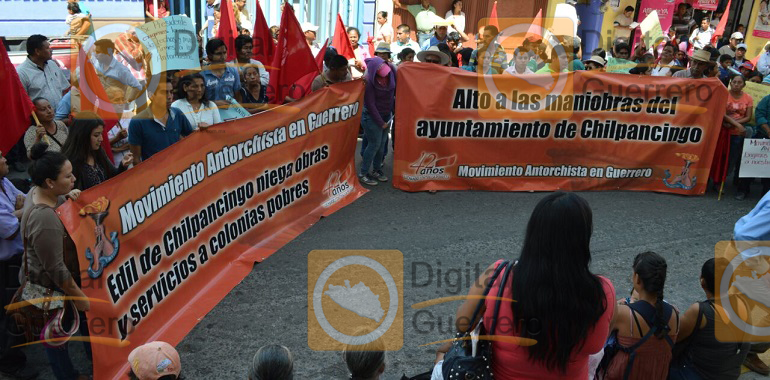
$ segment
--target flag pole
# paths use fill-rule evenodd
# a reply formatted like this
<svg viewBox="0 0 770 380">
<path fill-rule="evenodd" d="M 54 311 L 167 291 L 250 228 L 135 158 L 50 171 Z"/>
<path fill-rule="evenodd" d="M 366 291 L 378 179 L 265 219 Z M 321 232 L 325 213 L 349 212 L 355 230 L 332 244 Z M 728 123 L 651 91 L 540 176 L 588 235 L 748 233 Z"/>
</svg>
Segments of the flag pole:
<svg viewBox="0 0 770 380">
<path fill-rule="evenodd" d="M 42 125 L 38 118 L 36 114 L 33 109 L 31 114 L 34 119 L 35 122 L 38 127 L 42 127 Z M 47 144 L 48 145 L 50 145 L 50 141 L 47 134 L 43 136 L 43 142 Z"/>
<path fill-rule="evenodd" d="M 724 186 L 726 179 L 725 177 L 722 182 L 720 186 L 720 188 L 718 196 L 718 201 L 721 201 L 722 194 L 723 192 Z"/>
</svg>

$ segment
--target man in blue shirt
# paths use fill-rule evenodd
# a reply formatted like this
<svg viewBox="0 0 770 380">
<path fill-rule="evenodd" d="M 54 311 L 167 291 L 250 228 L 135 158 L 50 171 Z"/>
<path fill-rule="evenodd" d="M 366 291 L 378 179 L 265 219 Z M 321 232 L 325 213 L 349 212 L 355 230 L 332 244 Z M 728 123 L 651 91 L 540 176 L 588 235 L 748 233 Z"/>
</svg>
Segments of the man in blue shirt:
<svg viewBox="0 0 770 380">
<path fill-rule="evenodd" d="M 20 221 L 24 199 L 24 194 L 18 190 L 6 177 L 10 171 L 2 151 L 0 153 L 0 205 L 0 308 L 8 305 L 19 286 L 19 274 L 23 249 L 23 244 L 20 231 Z M 17 347 L 12 349 L 12 346 L 23 343 L 15 341 L 14 337 L 10 336 L 7 324 L 12 323 L 3 311 L 0 315 L 0 373 L 14 378 L 31 379 L 37 377 L 37 372 L 26 366 L 26 355 Z"/>
<path fill-rule="evenodd" d="M 436 46 L 440 43 L 447 43 L 447 37 L 448 27 L 445 25 L 436 26 L 436 30 L 433 36 L 429 39 L 422 43 L 421 48 L 422 50 L 426 50 L 432 46 Z"/>
<path fill-rule="evenodd" d="M 173 99 L 173 88 L 170 79 L 167 75 L 166 80 L 162 80 L 158 83 L 158 87 L 152 97 L 150 107 L 135 116 L 129 124 L 128 137 L 130 150 L 134 156 L 135 165 L 177 142 L 182 136 L 186 136 L 192 133 L 193 129 L 188 120 L 180 110 L 171 107 Z"/>
</svg>

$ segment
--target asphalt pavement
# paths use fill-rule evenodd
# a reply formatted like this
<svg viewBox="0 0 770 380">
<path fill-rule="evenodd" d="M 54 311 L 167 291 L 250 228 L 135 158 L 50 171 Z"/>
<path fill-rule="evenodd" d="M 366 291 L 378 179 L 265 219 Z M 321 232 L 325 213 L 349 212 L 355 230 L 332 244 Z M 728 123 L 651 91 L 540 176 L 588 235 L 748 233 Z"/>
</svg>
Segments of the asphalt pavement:
<svg viewBox="0 0 770 380">
<path fill-rule="evenodd" d="M 369 187 L 371 191 L 347 207 L 322 220 L 260 264 L 198 324 L 177 347 L 181 355 L 184 376 L 188 379 L 246 379 L 252 357 L 260 346 L 275 343 L 289 347 L 295 358 L 295 379 L 347 379 L 348 373 L 339 352 L 312 351 L 308 346 L 307 319 L 307 256 L 310 251 L 321 249 L 367 250 L 372 249 L 401 250 L 404 258 L 404 336 L 402 350 L 388 353 L 384 379 L 400 379 L 402 374 L 414 375 L 431 369 L 436 346 L 420 345 L 451 337 L 450 326 L 459 301 L 441 304 L 426 309 L 432 314 L 419 313 L 410 306 L 415 303 L 468 291 L 467 281 L 453 287 L 444 282 L 439 286 L 436 276 L 426 286 L 427 266 L 419 266 L 412 283 L 412 264 L 418 262 L 428 264 L 436 274 L 438 269 L 485 267 L 501 258 L 516 258 L 519 253 L 527 221 L 535 205 L 546 193 L 470 192 L 406 193 L 387 184 Z M 701 264 L 714 255 L 714 246 L 718 241 L 730 239 L 734 223 L 753 208 L 759 198 L 760 184 L 755 184 L 752 195 L 743 201 L 734 201 L 732 188 L 720 202 L 712 192 L 700 197 L 642 192 L 580 192 L 593 209 L 592 271 L 610 278 L 620 296 L 631 290 L 631 263 L 636 254 L 651 250 L 663 255 L 668 263 L 665 298 L 682 310 L 705 297 L 698 281 Z M 28 349 L 31 363 L 43 371 L 41 378 L 53 378 L 41 349 L 35 347 Z M 73 344 L 73 354 L 80 369 L 87 367 L 80 344 Z M 390 173 L 392 158 L 389 154 L 385 173 Z M 744 374 L 741 380 L 756 377 Z"/>
</svg>

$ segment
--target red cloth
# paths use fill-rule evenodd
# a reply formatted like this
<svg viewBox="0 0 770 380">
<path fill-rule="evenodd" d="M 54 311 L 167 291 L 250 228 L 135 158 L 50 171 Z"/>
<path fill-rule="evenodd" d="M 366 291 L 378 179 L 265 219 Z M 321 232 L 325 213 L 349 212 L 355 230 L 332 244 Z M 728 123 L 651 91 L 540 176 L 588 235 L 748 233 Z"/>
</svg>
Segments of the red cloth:
<svg viewBox="0 0 770 380">
<path fill-rule="evenodd" d="M 718 38 L 722 36 L 724 32 L 728 18 L 731 4 L 731 0 L 728 0 L 727 6 L 723 15 L 719 22 L 713 35 L 711 44 L 716 46 Z"/>
<path fill-rule="evenodd" d="M 231 61 L 236 59 L 235 39 L 238 35 L 234 14 L 232 2 L 229 0 L 222 0 L 220 10 L 220 21 L 216 36 L 217 39 L 221 39 L 225 44 L 227 48 L 227 56 L 226 61 Z"/>
<path fill-rule="evenodd" d="M 566 374 L 561 374 L 548 370 L 542 363 L 530 361 L 528 347 L 504 341 L 492 341 L 493 368 L 494 378 L 499 380 L 520 379 L 585 379 L 588 373 L 589 355 L 599 351 L 604 347 L 609 331 L 609 326 L 613 316 L 615 301 L 615 290 L 613 285 L 606 277 L 596 276 L 601 280 L 607 307 L 599 319 L 589 331 L 586 338 L 581 347 L 575 347 L 570 356 Z M 510 301 L 504 301 L 513 299 L 512 283 L 515 271 L 507 280 L 503 291 L 502 300 L 497 317 L 499 322 L 495 335 L 500 336 L 518 336 L 513 330 L 517 328 L 526 328 L 526 325 L 510 322 L 519 320 L 514 317 Z M 485 300 L 486 310 L 483 316 L 485 322 L 493 319 L 496 300 L 491 296 Z M 502 279 L 501 274 L 496 280 L 490 291 L 489 295 L 497 295 Z M 498 261 L 495 266 L 499 266 L 503 261 Z M 541 339 L 542 334 L 535 339 Z"/>
<path fill-rule="evenodd" d="M 10 60 L 5 47 L 2 41 L 0 41 L 0 92 L 4 95 L 4 99 L 0 104 L 0 114 L 4 115 L 3 125 L 0 129 L 0 150 L 5 156 L 25 133 L 30 123 L 30 116 L 33 111 L 33 105 L 29 97 L 21 83 L 15 68 Z"/>
<path fill-rule="evenodd" d="M 542 29 L 542 10 L 543 9 L 539 10 L 527 32 L 524 38 L 532 42 L 543 39 L 542 34 L 543 34 Z"/>
<path fill-rule="evenodd" d="M 297 81 L 294 90 L 290 96 L 297 99 L 304 97 L 312 92 L 312 83 L 314 79 L 318 76 L 317 72 L 311 72 L 306 75 Z M 328 47 L 329 42 L 328 38 L 324 45 L 320 50 L 315 59 L 318 70 L 319 73 L 323 71 L 323 66 L 325 53 Z"/>
<path fill-rule="evenodd" d="M 259 61 L 265 65 L 269 65 L 272 61 L 275 51 L 275 44 L 274 42 L 259 2 L 258 0 L 256 3 L 256 16 L 252 36 L 253 47 L 252 58 Z"/>
<path fill-rule="evenodd" d="M 713 181 L 714 184 L 718 184 L 723 183 L 727 176 L 728 164 L 730 150 L 730 133 L 728 128 L 720 127 L 719 137 L 712 162 L 709 178 Z"/>
<path fill-rule="evenodd" d="M 343 56 L 349 60 L 351 59 L 355 59 L 355 54 L 353 49 L 344 24 L 340 14 L 338 13 L 333 39 L 332 46 L 334 46 L 338 54 Z"/>
<path fill-rule="evenodd" d="M 81 95 L 81 111 L 88 111 L 95 112 L 104 122 L 102 147 L 111 161 L 113 160 L 113 156 L 108 133 L 121 117 L 114 110 L 95 69 L 89 59 L 83 59 L 81 67 L 82 72 L 79 83 Z M 85 54 L 81 49 L 79 53 L 85 58 Z M 103 109 L 105 105 L 109 105 L 107 109 Z M 98 99 L 99 107 L 95 104 Z"/>
<path fill-rule="evenodd" d="M 270 83 L 267 91 L 271 104 L 283 104 L 285 97 L 291 95 L 291 90 L 298 81 L 309 74 L 319 75 L 319 71 L 316 61 L 308 45 L 303 31 L 294 14 L 292 7 L 284 7 L 279 32 L 277 48 L 270 70 Z"/>
<path fill-rule="evenodd" d="M 495 1 L 492 9 L 490 15 L 489 25 L 493 25 L 499 29 L 498 17 L 497 8 L 497 1 Z"/>
<path fill-rule="evenodd" d="M 369 54 L 370 56 L 374 56 L 375 47 L 374 44 L 374 37 L 372 36 L 367 32 L 367 43 Z"/>
</svg>

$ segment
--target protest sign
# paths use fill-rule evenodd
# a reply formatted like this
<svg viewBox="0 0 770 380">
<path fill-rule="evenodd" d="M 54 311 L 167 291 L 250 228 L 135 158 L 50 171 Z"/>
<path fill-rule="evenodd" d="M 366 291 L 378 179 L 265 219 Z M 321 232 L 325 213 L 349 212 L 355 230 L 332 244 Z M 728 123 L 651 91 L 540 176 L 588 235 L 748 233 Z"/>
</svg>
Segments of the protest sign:
<svg viewBox="0 0 770 380">
<path fill-rule="evenodd" d="M 161 340 L 176 345 L 216 304 L 252 270 L 253 263 L 262 261 L 317 221 L 352 202 L 366 192 L 359 184 L 355 169 L 356 141 L 363 104 L 363 82 L 359 80 L 339 84 L 322 89 L 292 104 L 246 118 L 214 125 L 203 131 L 198 131 L 126 172 L 82 193 L 77 202 L 67 202 L 56 210 L 77 246 L 83 291 L 92 301 L 88 315 L 93 351 L 94 377 L 100 379 L 123 379 L 128 369 L 127 358 L 132 349 L 148 341 Z"/>
<path fill-rule="evenodd" d="M 756 107 L 759 103 L 765 96 L 770 95 L 770 85 L 766 85 L 752 82 L 748 81 L 745 81 L 745 86 L 743 90 L 751 96 L 753 100 L 754 107 Z M 752 117 L 748 124 L 753 125 L 755 124 L 755 116 L 752 112 Z"/>
<path fill-rule="evenodd" d="M 770 139 L 746 139 L 744 140 L 739 177 L 744 178 L 770 178 Z"/>
<path fill-rule="evenodd" d="M 653 10 L 640 24 L 640 28 L 642 32 L 642 37 L 646 47 L 655 46 L 664 38 L 664 34 L 662 30 L 659 17 L 656 10 Z"/>
<path fill-rule="evenodd" d="M 715 78 L 694 81 L 685 79 L 637 76 L 630 83 L 627 75 L 581 71 L 551 75 L 488 75 L 480 76 L 434 65 L 406 64 L 398 69 L 394 174 L 394 186 L 405 191 L 448 190 L 539 191 L 568 190 L 627 190 L 668 192 L 691 195 L 704 193 L 727 101 L 727 89 Z M 424 88 L 443 88 L 425 97 Z"/>
<path fill-rule="evenodd" d="M 186 16 L 179 15 L 163 18 L 137 27 L 137 36 L 147 52 L 151 52 L 151 60 L 152 72 L 155 73 L 172 70 L 198 69 L 200 65 L 198 54 L 198 43 L 194 26 L 191 19 Z"/>
</svg>

